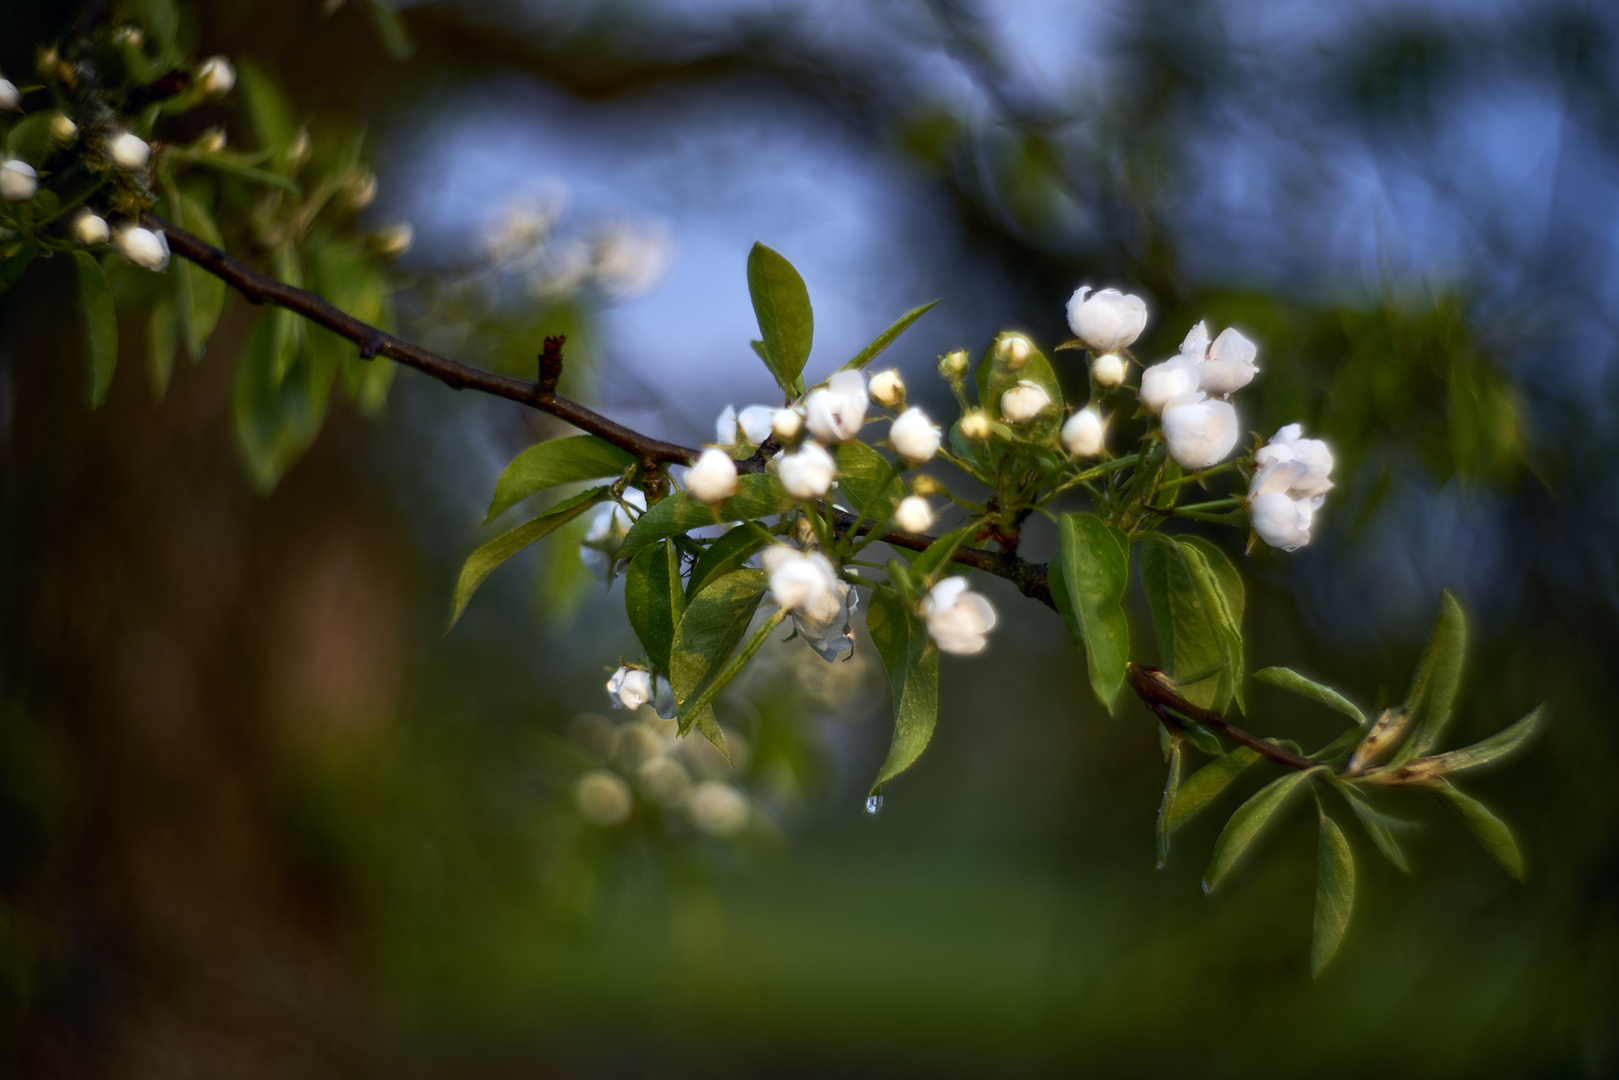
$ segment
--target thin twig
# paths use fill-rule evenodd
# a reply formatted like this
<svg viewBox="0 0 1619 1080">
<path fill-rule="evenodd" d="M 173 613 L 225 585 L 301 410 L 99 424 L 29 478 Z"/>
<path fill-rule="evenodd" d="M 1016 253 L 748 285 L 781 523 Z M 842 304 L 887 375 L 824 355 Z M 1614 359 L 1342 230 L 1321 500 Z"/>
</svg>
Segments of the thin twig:
<svg viewBox="0 0 1619 1080">
<path fill-rule="evenodd" d="M 1127 664 L 1127 680 L 1146 706 L 1169 728 L 1179 728 L 1179 724 L 1167 711 L 1172 710 L 1199 723 L 1216 729 L 1235 741 L 1282 765 L 1302 771 L 1322 764 L 1252 734 L 1226 720 L 1221 714 L 1197 705 L 1178 694 L 1160 670 L 1131 663 Z"/>
</svg>

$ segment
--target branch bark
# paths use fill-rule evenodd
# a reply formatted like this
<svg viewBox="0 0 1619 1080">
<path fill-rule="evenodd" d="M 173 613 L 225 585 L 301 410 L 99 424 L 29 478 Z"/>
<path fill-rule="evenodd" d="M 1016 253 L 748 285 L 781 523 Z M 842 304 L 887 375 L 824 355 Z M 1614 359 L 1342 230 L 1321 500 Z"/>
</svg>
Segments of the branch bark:
<svg viewBox="0 0 1619 1080">
<path fill-rule="evenodd" d="M 1311 769 L 1321 764 L 1261 738 L 1227 721 L 1220 713 L 1198 706 L 1177 693 L 1164 673 L 1154 668 L 1141 666 L 1131 662 L 1127 664 L 1127 680 L 1146 706 L 1172 731 L 1182 725 L 1171 711 L 1219 731 L 1238 743 L 1279 764 L 1298 770 Z"/>
</svg>

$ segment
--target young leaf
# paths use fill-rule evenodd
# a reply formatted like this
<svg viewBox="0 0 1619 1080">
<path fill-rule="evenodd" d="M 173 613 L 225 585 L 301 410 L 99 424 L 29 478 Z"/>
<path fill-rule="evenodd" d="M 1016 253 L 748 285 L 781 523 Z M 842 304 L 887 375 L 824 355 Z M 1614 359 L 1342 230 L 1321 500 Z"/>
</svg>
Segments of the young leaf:
<svg viewBox="0 0 1619 1080">
<path fill-rule="evenodd" d="M 631 557 L 643 548 L 664 538 L 688 532 L 695 528 L 780 514 L 791 508 L 795 502 L 787 493 L 776 476 L 765 473 L 740 476 L 736 495 L 720 504 L 717 510 L 680 492 L 671 495 L 654 505 L 636 521 L 626 536 L 619 553 L 621 557 Z"/>
<path fill-rule="evenodd" d="M 178 318 L 173 294 L 166 288 L 152 304 L 148 333 L 148 366 L 155 400 L 161 401 L 172 376 L 178 347 Z"/>
<path fill-rule="evenodd" d="M 1387 782 L 1418 782 L 1429 777 L 1445 776 L 1465 772 L 1494 762 L 1514 752 L 1527 742 L 1538 729 L 1543 707 L 1537 708 L 1508 728 L 1474 745 L 1434 756 L 1415 759 L 1402 766 L 1393 766 L 1367 778 L 1373 783 L 1388 777 Z"/>
<path fill-rule="evenodd" d="M 942 535 L 911 561 L 909 572 L 910 579 L 919 585 L 924 578 L 937 572 L 950 561 L 951 557 L 967 538 L 968 531 L 965 527 L 953 530 Z"/>
<path fill-rule="evenodd" d="M 1285 667 L 1267 667 L 1254 673 L 1254 678 L 1262 682 L 1288 690 L 1333 709 L 1351 718 L 1363 730 L 1369 722 L 1363 712 L 1345 697 L 1331 688 L 1315 682 Z"/>
<path fill-rule="evenodd" d="M 671 541 L 665 541 L 645 549 L 630 561 L 625 577 L 625 601 L 628 618 L 656 671 L 668 672 L 670 665 L 670 652 L 675 630 L 686 607 L 686 598 L 679 572 L 679 551 Z"/>
<path fill-rule="evenodd" d="M 767 545 L 773 542 L 773 538 L 760 527 L 754 527 L 748 523 L 743 523 L 720 536 L 701 556 L 691 570 L 686 590 L 688 597 L 695 596 L 709 580 L 742 567 L 750 557 Z"/>
<path fill-rule="evenodd" d="M 1320 827 L 1316 897 L 1311 958 L 1312 977 L 1317 978 L 1338 950 L 1347 930 L 1353 906 L 1355 870 L 1351 850 L 1340 826 L 1323 810 L 1319 811 Z"/>
<path fill-rule="evenodd" d="M 1450 716 L 1460 681 L 1466 637 L 1465 619 L 1460 605 L 1449 590 L 1443 590 L 1441 597 L 1439 615 L 1418 665 L 1405 701 L 1405 711 L 1410 717 L 1408 741 L 1395 753 L 1392 763 L 1398 765 L 1426 754 L 1435 746 Z"/>
<path fill-rule="evenodd" d="M 593 435 L 580 435 L 549 440 L 527 448 L 509 463 L 497 482 L 490 508 L 483 523 L 487 524 L 513 505 L 536 493 L 561 484 L 617 477 L 637 461 L 633 455 Z"/>
<path fill-rule="evenodd" d="M 891 746 L 871 789 L 873 794 L 914 762 L 928 745 L 935 729 L 938 713 L 939 651 L 930 642 L 925 627 L 897 596 L 887 589 L 873 590 L 867 617 L 868 632 L 888 674 L 894 703 L 895 723 Z"/>
<path fill-rule="evenodd" d="M 180 321 L 188 353 L 194 363 L 200 359 L 224 308 L 226 293 L 225 282 L 184 259 L 175 259 L 171 271 L 175 275 Z M 177 224 L 215 247 L 223 247 L 223 240 L 211 213 L 194 193 L 187 191 L 173 191 Z"/>
<path fill-rule="evenodd" d="M 1261 759 L 1257 752 L 1247 747 L 1237 747 L 1202 766 L 1181 784 L 1167 826 L 1167 831 L 1171 835 L 1216 798 L 1250 767 Z"/>
<path fill-rule="evenodd" d="M 1444 779 L 1434 778 L 1423 785 L 1439 796 L 1461 815 L 1470 830 L 1489 854 L 1515 879 L 1521 882 L 1527 881 L 1526 867 L 1520 850 L 1510 828 L 1480 802 L 1465 794 Z"/>
<path fill-rule="evenodd" d="M 492 571 L 512 556 L 585 512 L 608 495 L 608 487 L 603 486 L 582 493 L 550 508 L 532 520 L 495 538 L 476 549 L 464 563 L 454 591 L 451 614 L 445 633 L 455 625 L 476 590 Z"/>
<path fill-rule="evenodd" d="M 263 313 L 250 333 L 239 360 L 234 389 L 233 404 L 236 436 L 251 476 L 259 490 L 267 493 L 316 438 L 323 422 L 335 376 L 335 368 L 318 354 L 305 349 L 304 321 L 286 310 L 276 309 Z"/>
<path fill-rule="evenodd" d="M 784 257 L 760 243 L 755 243 L 748 258 L 747 271 L 749 290 L 765 347 L 765 360 L 778 384 L 790 394 L 810 355 L 813 333 L 813 315 L 806 287 L 800 275 Z"/>
<path fill-rule="evenodd" d="M 670 652 L 670 679 L 680 716 L 682 732 L 689 730 L 701 711 L 692 709 L 721 672 L 744 635 L 767 586 L 766 576 L 762 570 L 742 568 L 713 579 L 690 600 L 675 630 Z"/>
<path fill-rule="evenodd" d="M 1171 737 L 1167 775 L 1156 826 L 1156 869 L 1163 869 L 1167 864 L 1169 855 L 1175 804 L 1179 786 L 1182 761 L 1182 739 Z"/>
<path fill-rule="evenodd" d="M 904 484 L 895 474 L 889 462 L 870 446 L 860 441 L 839 444 L 836 450 L 838 488 L 849 498 L 855 510 L 863 513 L 867 525 L 880 522 L 890 517 L 896 504 L 905 494 Z"/>
<path fill-rule="evenodd" d="M 903 315 L 873 341 L 839 369 L 839 371 L 855 370 L 865 367 L 881 353 L 920 317 L 942 301 L 936 300 L 912 309 Z"/>
<path fill-rule="evenodd" d="M 1059 518 L 1059 549 L 1049 577 L 1054 596 L 1060 589 L 1064 598 L 1060 608 L 1078 647 L 1085 653 L 1093 692 L 1110 713 L 1124 681 L 1130 646 L 1128 621 L 1121 603 L 1128 582 L 1129 538 L 1091 513 L 1068 513 Z"/>
<path fill-rule="evenodd" d="M 1182 732 L 1187 740 L 1199 750 L 1212 758 L 1222 757 L 1225 751 L 1216 734 L 1206 726 L 1187 719 L 1182 725 Z"/>
<path fill-rule="evenodd" d="M 108 288 L 106 276 L 99 262 L 88 252 L 76 250 L 73 254 L 77 270 L 81 304 L 86 324 L 88 349 L 91 365 L 91 407 L 99 407 L 107 398 L 117 359 L 117 326 L 113 298 Z"/>
<path fill-rule="evenodd" d="M 1198 537 L 1181 537 L 1176 542 L 1185 562 L 1205 613 L 1209 616 L 1224 665 L 1220 697 L 1222 702 L 1234 694 L 1239 708 L 1245 712 L 1245 664 L 1241 622 L 1245 601 L 1244 589 L 1240 576 L 1223 551 L 1210 542 Z"/>
<path fill-rule="evenodd" d="M 1209 866 L 1204 877 L 1204 888 L 1207 893 L 1217 887 L 1265 826 L 1291 795 L 1301 787 L 1317 769 L 1290 772 L 1261 789 L 1233 814 L 1216 842 Z"/>
<path fill-rule="evenodd" d="M 1391 831 L 1395 827 L 1411 827 L 1411 823 L 1388 817 L 1375 809 L 1354 785 L 1335 780 L 1334 785 L 1357 816 L 1374 845 L 1402 872 L 1410 873 L 1409 863 Z"/>
<path fill-rule="evenodd" d="M 1203 598 L 1181 548 L 1172 538 L 1149 532 L 1141 549 L 1141 580 L 1148 599 L 1162 666 L 1170 673 L 1183 697 L 1203 707 L 1219 710 L 1230 697 L 1229 646 L 1208 615 Z"/>
</svg>

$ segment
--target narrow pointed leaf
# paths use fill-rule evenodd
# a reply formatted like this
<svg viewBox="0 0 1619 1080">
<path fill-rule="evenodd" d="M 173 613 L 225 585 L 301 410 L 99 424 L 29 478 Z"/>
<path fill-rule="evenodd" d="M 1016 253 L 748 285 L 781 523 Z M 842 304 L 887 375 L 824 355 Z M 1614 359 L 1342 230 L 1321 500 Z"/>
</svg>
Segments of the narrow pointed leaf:
<svg viewBox="0 0 1619 1080">
<path fill-rule="evenodd" d="M 1110 714 L 1124 681 L 1130 648 L 1129 625 L 1122 604 L 1128 582 L 1129 540 L 1124 534 L 1090 513 L 1069 513 L 1059 518 L 1059 549 L 1049 578 L 1054 598 L 1060 589 L 1063 598 L 1059 608 L 1078 647 L 1085 653 L 1092 690 Z"/>
<path fill-rule="evenodd" d="M 1285 689 L 1342 713 L 1354 721 L 1358 727 L 1365 728 L 1368 722 L 1364 713 L 1336 690 L 1313 681 L 1285 667 L 1267 667 L 1254 673 L 1254 678 L 1262 682 Z"/>
<path fill-rule="evenodd" d="M 667 673 L 670 667 L 670 652 L 676 627 L 686 607 L 686 598 L 679 572 L 679 552 L 672 542 L 665 541 L 644 550 L 631 560 L 625 574 L 625 601 L 628 618 L 655 670 Z"/>
<path fill-rule="evenodd" d="M 856 370 L 864 367 L 877 357 L 920 317 L 941 302 L 937 300 L 912 309 L 903 315 L 873 341 L 839 369 L 839 371 Z"/>
<path fill-rule="evenodd" d="M 1395 754 L 1392 762 L 1397 765 L 1426 754 L 1436 745 L 1450 717 L 1460 681 L 1466 638 L 1465 618 L 1459 603 L 1448 589 L 1441 594 L 1439 615 L 1420 660 L 1406 697 L 1405 710 L 1411 717 L 1408 739 Z"/>
<path fill-rule="evenodd" d="M 1491 764 L 1517 751 L 1534 735 L 1540 723 L 1544 707 L 1538 707 L 1510 727 L 1474 745 L 1435 756 L 1419 758 L 1398 766 L 1393 766 L 1369 776 L 1368 781 L 1376 783 L 1405 783 L 1420 782 L 1429 778 L 1461 773 Z"/>
<path fill-rule="evenodd" d="M 715 508 L 693 499 L 685 491 L 672 494 L 654 505 L 636 521 L 626 536 L 619 555 L 630 559 L 643 548 L 667 537 L 685 533 L 695 528 L 764 517 L 782 513 L 796 504 L 775 475 L 759 473 L 740 477 L 738 493 Z"/>
<path fill-rule="evenodd" d="M 1203 598 L 1180 546 L 1172 538 L 1150 532 L 1142 545 L 1140 563 L 1142 585 L 1149 602 L 1161 666 L 1176 681 L 1180 693 L 1195 704 L 1218 711 L 1230 697 L 1229 649 L 1206 609 Z M 1190 676 L 1210 673 L 1194 680 Z"/>
<path fill-rule="evenodd" d="M 1299 790 L 1317 769 L 1292 772 L 1274 781 L 1255 794 L 1233 814 L 1216 842 L 1209 866 L 1204 877 L 1204 891 L 1211 891 L 1219 885 L 1277 812 L 1294 793 Z"/>
<path fill-rule="evenodd" d="M 1353 908 L 1355 871 L 1351 849 L 1341 829 L 1323 809 L 1320 813 L 1320 830 L 1318 854 L 1317 885 L 1311 956 L 1312 977 L 1317 978 L 1338 950 L 1346 933 Z"/>
<path fill-rule="evenodd" d="M 911 579 L 919 585 L 924 578 L 937 572 L 949 562 L 953 554 L 967 539 L 968 532 L 967 528 L 960 528 L 943 534 L 912 560 L 909 572 Z"/>
<path fill-rule="evenodd" d="M 1176 541 L 1213 630 L 1225 669 L 1222 673 L 1219 701 L 1223 703 L 1234 695 L 1240 710 L 1245 711 L 1245 662 L 1241 623 L 1245 602 L 1244 588 L 1240 576 L 1223 551 L 1210 542 L 1198 537 L 1181 537 Z"/>
<path fill-rule="evenodd" d="M 757 242 L 750 252 L 747 268 L 749 290 L 766 352 L 765 361 L 779 385 L 789 393 L 802 372 L 810 353 L 813 335 L 813 315 L 806 287 L 800 275 L 782 255 Z"/>
<path fill-rule="evenodd" d="M 1157 845 L 1156 868 L 1163 869 L 1167 864 L 1170 851 L 1170 840 L 1182 765 L 1182 740 L 1172 737 L 1170 744 L 1170 750 L 1166 780 L 1156 824 L 1156 841 Z"/>
<path fill-rule="evenodd" d="M 1194 772 L 1180 785 L 1172 812 L 1167 823 L 1167 830 L 1171 835 L 1231 786 L 1231 784 L 1261 758 L 1257 752 L 1247 747 L 1238 747 L 1209 762 Z"/>
<path fill-rule="evenodd" d="M 492 502 L 484 523 L 489 523 L 514 504 L 539 492 L 562 484 L 617 477 L 637 462 L 633 455 L 593 435 L 581 435 L 549 440 L 527 448 L 511 461 L 497 481 Z"/>
<path fill-rule="evenodd" d="M 152 305 L 148 330 L 148 367 L 154 398 L 159 401 L 163 399 L 172 376 L 179 344 L 178 331 L 178 318 L 173 295 L 165 290 Z"/>
<path fill-rule="evenodd" d="M 1393 833 L 1393 825 L 1412 827 L 1410 822 L 1399 822 L 1376 810 L 1352 784 L 1339 782 L 1334 784 L 1360 821 L 1368 836 L 1389 861 L 1404 873 L 1410 873 L 1410 864 Z"/>
<path fill-rule="evenodd" d="M 453 627 L 464 611 L 473 594 L 494 569 L 520 551 L 579 516 L 608 496 L 608 488 L 604 486 L 584 492 L 549 509 L 530 521 L 495 538 L 476 549 L 464 563 L 454 591 L 451 616 L 446 631 Z"/>
<path fill-rule="evenodd" d="M 73 256 L 77 271 L 81 306 L 85 320 L 90 367 L 91 408 L 99 407 L 107 398 L 117 359 L 117 325 L 113 299 L 108 287 L 106 276 L 99 262 L 88 251 L 74 251 Z"/>
<path fill-rule="evenodd" d="M 885 589 L 873 591 L 867 615 L 868 633 L 888 674 L 894 704 L 895 722 L 891 746 L 871 789 L 873 793 L 916 761 L 931 740 L 938 716 L 939 652 L 931 643 L 921 622 L 893 592 Z"/>
<path fill-rule="evenodd" d="M 1519 847 L 1509 827 L 1479 801 L 1465 794 L 1443 779 L 1434 779 L 1423 785 L 1434 792 L 1462 817 L 1470 830 L 1489 854 L 1516 880 L 1523 882 L 1527 879 L 1526 867 Z"/>
<path fill-rule="evenodd" d="M 724 669 L 732 654 L 745 635 L 766 588 L 766 576 L 762 570 L 742 568 L 715 578 L 690 599 L 675 631 L 670 650 L 670 679 L 684 731 L 697 721 L 703 710 L 692 708 Z"/>
<path fill-rule="evenodd" d="M 225 282 L 186 260 L 176 259 L 171 266 L 176 282 L 180 320 L 188 354 L 193 362 L 199 361 L 222 313 L 226 298 Z M 223 239 L 210 211 L 192 191 L 174 191 L 176 224 L 214 246 L 223 247 Z"/>
</svg>

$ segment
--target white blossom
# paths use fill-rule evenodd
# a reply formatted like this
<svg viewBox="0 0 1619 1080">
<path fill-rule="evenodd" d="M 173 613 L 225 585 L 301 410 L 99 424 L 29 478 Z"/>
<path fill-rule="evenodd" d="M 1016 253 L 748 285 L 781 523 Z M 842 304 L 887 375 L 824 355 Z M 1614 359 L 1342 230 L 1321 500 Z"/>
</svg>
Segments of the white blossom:
<svg viewBox="0 0 1619 1080">
<path fill-rule="evenodd" d="M 614 708 L 634 710 L 651 701 L 654 696 L 653 680 L 650 672 L 643 669 L 620 666 L 609 679 L 606 688 Z"/>
<path fill-rule="evenodd" d="M 1145 407 L 1155 413 L 1161 413 L 1168 403 L 1198 391 L 1200 383 L 1199 361 L 1183 353 L 1166 361 L 1146 368 L 1141 376 L 1140 399 Z"/>
<path fill-rule="evenodd" d="M 1060 437 L 1065 448 L 1075 457 L 1094 457 L 1100 453 L 1103 445 L 1104 425 L 1099 411 L 1094 405 L 1078 411 L 1066 421 L 1061 430 Z"/>
<path fill-rule="evenodd" d="M 575 804 L 581 815 L 587 822 L 600 827 L 615 827 L 627 820 L 633 808 L 633 798 L 627 783 L 616 773 L 606 769 L 595 769 L 581 776 L 575 787 Z"/>
<path fill-rule="evenodd" d="M 831 444 L 853 440 L 858 437 L 863 424 L 868 404 L 868 397 L 863 374 L 857 370 L 834 373 L 826 387 L 815 390 L 805 401 L 806 423 L 811 434 L 822 443 Z"/>
<path fill-rule="evenodd" d="M 581 543 L 580 552 L 581 558 L 588 570 L 596 577 L 604 581 L 609 579 L 618 552 L 633 523 L 625 507 L 616 501 L 604 503 L 596 509 L 586 536 Z M 641 510 L 646 509 L 645 496 L 640 490 L 630 489 L 624 493 L 624 501 Z"/>
<path fill-rule="evenodd" d="M 20 108 L 20 94 L 17 87 L 9 80 L 0 78 L 0 111 L 14 110 Z"/>
<path fill-rule="evenodd" d="M 885 408 L 898 408 L 905 401 L 905 389 L 903 381 L 896 369 L 891 369 L 872 375 L 869 384 L 869 396 Z"/>
<path fill-rule="evenodd" d="M 196 75 L 197 84 L 205 93 L 215 96 L 221 96 L 227 93 L 234 87 L 236 80 L 236 72 L 230 61 L 221 54 L 206 59 L 198 69 Z"/>
<path fill-rule="evenodd" d="M 105 243 L 110 239 L 110 229 L 105 219 L 87 209 L 80 212 L 75 218 L 72 224 L 73 235 L 81 244 L 90 245 Z"/>
<path fill-rule="evenodd" d="M 737 440 L 737 420 L 735 407 L 731 405 L 727 405 L 718 416 L 715 427 L 716 437 L 715 441 L 721 446 L 729 447 L 735 445 Z"/>
<path fill-rule="evenodd" d="M 829 490 L 836 475 L 835 461 L 825 448 L 812 441 L 806 441 L 795 451 L 783 454 L 778 460 L 778 474 L 787 493 L 794 498 L 801 499 L 820 498 Z"/>
<path fill-rule="evenodd" d="M 0 194 L 6 201 L 15 202 L 32 199 L 38 188 L 37 173 L 33 167 L 18 159 L 9 159 L 0 164 Z"/>
<path fill-rule="evenodd" d="M 1258 370 L 1254 362 L 1257 350 L 1254 344 L 1234 329 L 1227 328 L 1214 341 L 1201 365 L 1200 389 L 1212 395 L 1226 396 L 1251 382 Z"/>
<path fill-rule="evenodd" d="M 976 440 L 987 437 L 992 431 L 991 422 L 983 412 L 975 410 L 964 414 L 959 422 L 959 428 L 963 437 Z"/>
<path fill-rule="evenodd" d="M 50 119 L 50 135 L 53 140 L 64 145 L 70 143 L 76 139 L 78 131 L 78 125 L 64 113 L 58 112 Z"/>
<path fill-rule="evenodd" d="M 1286 551 L 1293 551 L 1310 542 L 1310 530 L 1318 500 L 1296 500 L 1279 491 L 1268 491 L 1250 499 L 1249 506 L 1250 520 L 1257 534 L 1267 545 Z"/>
<path fill-rule="evenodd" d="M 778 543 L 766 548 L 759 557 L 769 577 L 770 590 L 775 602 L 784 610 L 818 609 L 838 583 L 837 573 L 830 560 L 818 552 L 803 552 L 787 544 Z"/>
<path fill-rule="evenodd" d="M 791 614 L 796 634 L 824 659 L 831 662 L 854 648 L 852 617 L 858 606 L 858 593 L 847 580 L 834 579 L 829 589 L 812 602 L 806 602 L 792 609 Z M 823 556 L 812 554 L 806 558 L 824 560 Z"/>
<path fill-rule="evenodd" d="M 763 444 L 772 434 L 774 418 L 777 410 L 769 405 L 749 405 L 737 414 L 737 423 L 745 437 L 755 445 Z"/>
<path fill-rule="evenodd" d="M 115 136 L 109 143 L 109 154 L 114 163 L 121 168 L 130 171 L 137 171 L 145 168 L 149 160 L 150 148 L 146 142 L 131 132 L 124 131 Z"/>
<path fill-rule="evenodd" d="M 784 443 L 788 443 L 797 438 L 803 427 L 804 419 L 802 414 L 798 410 L 790 408 L 784 408 L 773 411 L 771 422 L 771 429 L 775 436 Z"/>
<path fill-rule="evenodd" d="M 116 235 L 117 246 L 124 258 L 138 266 L 156 272 L 165 270 L 170 260 L 170 252 L 165 234 L 136 226 L 130 226 L 119 230 Z"/>
<path fill-rule="evenodd" d="M 747 827 L 752 812 L 747 797 L 733 785 L 717 780 L 706 780 L 696 784 L 686 808 L 693 822 L 700 830 L 716 837 L 725 838 L 736 835 Z"/>
<path fill-rule="evenodd" d="M 1170 456 L 1186 470 L 1199 470 L 1208 468 L 1225 458 L 1234 449 L 1239 435 L 1238 422 L 1234 407 L 1228 401 L 1205 398 L 1199 393 L 1169 403 L 1162 415 L 1162 427 Z"/>
<path fill-rule="evenodd" d="M 910 495 L 901 500 L 894 511 L 894 523 L 901 531 L 914 534 L 925 533 L 934 523 L 934 514 L 927 500 L 919 495 Z"/>
<path fill-rule="evenodd" d="M 1329 478 L 1334 462 L 1330 448 L 1321 440 L 1302 438 L 1302 425 L 1295 423 L 1282 427 L 1266 445 L 1257 451 L 1254 460 L 1261 467 L 1255 478 L 1256 485 L 1266 468 L 1275 464 L 1297 462 L 1305 466 L 1305 472 L 1294 482 L 1289 485 L 1289 494 L 1296 498 L 1309 498 L 1323 495 L 1334 486 Z"/>
<path fill-rule="evenodd" d="M 1003 393 L 1000 404 L 1003 418 L 1012 423 L 1019 423 L 1033 418 L 1051 405 L 1051 398 L 1045 389 L 1036 383 L 1028 380 L 1020 380 L 1017 384 Z"/>
<path fill-rule="evenodd" d="M 998 339 L 996 346 L 997 356 L 1008 369 L 1016 370 L 1022 366 L 1032 351 L 1032 345 L 1026 336 L 1016 333 L 1005 333 Z"/>
<path fill-rule="evenodd" d="M 1117 387 L 1123 383 L 1126 373 L 1126 366 L 1122 357 L 1113 353 L 1098 355 L 1093 361 L 1091 367 L 1091 376 L 1096 386 L 1104 390 L 1109 390 Z"/>
<path fill-rule="evenodd" d="M 1249 515 L 1255 531 L 1268 545 L 1290 552 L 1308 543 L 1314 516 L 1324 502 L 1326 493 L 1333 485 L 1328 477 L 1334 464 L 1330 450 L 1323 441 L 1303 438 L 1301 424 L 1292 424 L 1284 427 L 1255 454 L 1256 470 L 1249 487 Z"/>
<path fill-rule="evenodd" d="M 1067 317 L 1071 331 L 1096 353 L 1110 353 L 1129 346 L 1137 339 L 1144 328 L 1147 317 L 1146 303 L 1140 298 L 1112 288 L 1103 289 L 1089 296 L 1090 286 L 1077 289 L 1067 304 Z"/>
<path fill-rule="evenodd" d="M 1200 361 L 1206 356 L 1210 342 L 1206 321 L 1198 321 L 1191 329 L 1179 348 L 1179 354 L 1189 356 Z"/>
<path fill-rule="evenodd" d="M 899 455 L 913 464 L 924 464 L 935 455 L 940 447 L 941 435 L 940 429 L 932 423 L 921 408 L 913 406 L 905 410 L 891 425 L 888 441 Z"/>
<path fill-rule="evenodd" d="M 704 451 L 688 472 L 686 480 L 687 487 L 692 496 L 706 503 L 717 503 L 735 494 L 738 486 L 738 478 L 735 462 L 724 450 L 711 448 Z"/>
<path fill-rule="evenodd" d="M 986 646 L 986 633 L 996 625 L 997 617 L 993 608 L 985 597 L 969 589 L 967 580 L 960 576 L 950 576 L 937 583 L 923 600 L 922 611 L 929 634 L 942 651 L 960 655 L 979 653 Z"/>
</svg>

